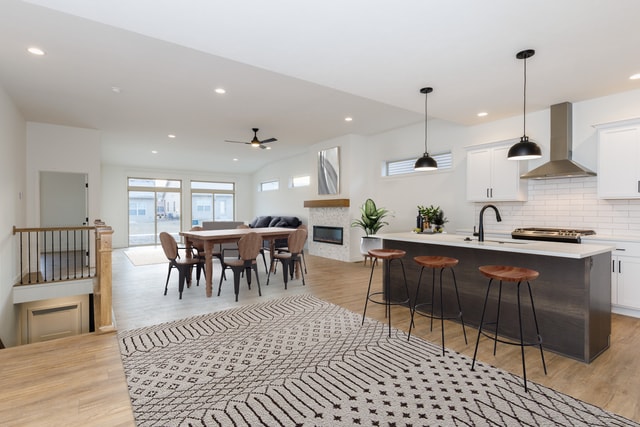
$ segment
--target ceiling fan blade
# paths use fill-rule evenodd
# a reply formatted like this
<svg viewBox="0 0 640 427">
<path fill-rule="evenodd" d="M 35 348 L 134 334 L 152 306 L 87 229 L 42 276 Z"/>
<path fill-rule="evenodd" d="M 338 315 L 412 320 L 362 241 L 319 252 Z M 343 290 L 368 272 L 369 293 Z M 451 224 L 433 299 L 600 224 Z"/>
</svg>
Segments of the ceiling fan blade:
<svg viewBox="0 0 640 427">
<path fill-rule="evenodd" d="M 235 143 L 250 144 L 250 143 L 242 141 L 227 140 L 223 140 L 226 142 L 233 143 Z"/>
<path fill-rule="evenodd" d="M 275 138 L 268 138 L 270 139 L 263 140 L 259 143 L 263 144 L 277 141 L 277 139 Z"/>
</svg>

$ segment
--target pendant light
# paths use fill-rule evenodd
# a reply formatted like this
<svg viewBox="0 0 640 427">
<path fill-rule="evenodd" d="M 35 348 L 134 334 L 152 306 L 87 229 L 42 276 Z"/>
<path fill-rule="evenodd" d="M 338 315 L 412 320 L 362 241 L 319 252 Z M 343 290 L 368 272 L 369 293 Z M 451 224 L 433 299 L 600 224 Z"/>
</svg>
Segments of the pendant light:
<svg viewBox="0 0 640 427">
<path fill-rule="evenodd" d="M 524 60 L 524 85 L 523 108 L 523 135 L 518 143 L 514 144 L 509 150 L 508 155 L 508 159 L 513 160 L 523 160 L 536 159 L 541 157 L 541 148 L 534 142 L 529 140 L 528 136 L 526 134 L 526 60 L 535 54 L 535 50 L 531 49 L 524 50 L 517 53 L 516 58 Z"/>
<path fill-rule="evenodd" d="M 422 171 L 435 170 L 438 168 L 436 160 L 429 156 L 427 146 L 428 127 L 427 112 L 427 102 L 428 94 L 432 92 L 434 88 L 428 87 L 420 89 L 420 93 L 425 94 L 425 150 L 423 156 L 419 158 L 416 162 L 414 166 L 414 170 L 418 171 Z"/>
</svg>

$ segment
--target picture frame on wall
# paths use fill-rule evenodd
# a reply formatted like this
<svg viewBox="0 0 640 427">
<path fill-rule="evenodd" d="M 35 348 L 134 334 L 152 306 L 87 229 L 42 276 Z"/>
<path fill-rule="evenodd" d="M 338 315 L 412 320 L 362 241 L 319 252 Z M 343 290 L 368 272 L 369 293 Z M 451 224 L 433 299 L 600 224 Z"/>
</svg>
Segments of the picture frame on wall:
<svg viewBox="0 0 640 427">
<path fill-rule="evenodd" d="M 335 147 L 323 150 L 318 152 L 318 194 L 323 195 L 338 194 L 339 190 L 339 147 Z"/>
</svg>

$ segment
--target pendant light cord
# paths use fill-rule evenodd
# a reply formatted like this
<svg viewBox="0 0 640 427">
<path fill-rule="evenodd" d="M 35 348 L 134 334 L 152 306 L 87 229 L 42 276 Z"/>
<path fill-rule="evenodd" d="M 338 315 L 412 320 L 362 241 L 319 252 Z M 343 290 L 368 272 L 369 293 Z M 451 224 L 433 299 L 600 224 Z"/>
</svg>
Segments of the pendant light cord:
<svg viewBox="0 0 640 427">
<path fill-rule="evenodd" d="M 427 107 L 428 103 L 427 104 L 428 93 L 425 93 L 425 155 L 426 155 L 428 151 L 427 146 L 427 141 L 428 123 L 428 119 L 427 121 L 428 115 L 428 111 Z"/>
<path fill-rule="evenodd" d="M 526 95 L 527 75 L 526 70 L 527 56 L 525 56 L 524 59 L 524 79 L 523 92 L 524 90 L 523 99 L 523 135 L 526 135 Z"/>
</svg>

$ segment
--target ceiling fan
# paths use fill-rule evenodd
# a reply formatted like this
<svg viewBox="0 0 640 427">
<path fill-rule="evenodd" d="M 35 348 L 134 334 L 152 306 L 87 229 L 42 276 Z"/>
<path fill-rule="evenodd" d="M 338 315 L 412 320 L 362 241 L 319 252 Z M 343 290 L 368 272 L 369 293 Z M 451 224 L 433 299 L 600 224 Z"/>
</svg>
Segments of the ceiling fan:
<svg viewBox="0 0 640 427">
<path fill-rule="evenodd" d="M 225 142 L 236 143 L 248 144 L 255 148 L 270 149 L 271 147 L 264 145 L 278 140 L 275 138 L 270 138 L 260 141 L 257 137 L 258 128 L 252 128 L 254 135 L 253 139 L 249 142 L 228 140 L 225 140 Z"/>
</svg>

